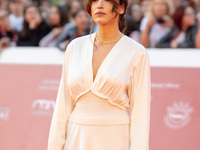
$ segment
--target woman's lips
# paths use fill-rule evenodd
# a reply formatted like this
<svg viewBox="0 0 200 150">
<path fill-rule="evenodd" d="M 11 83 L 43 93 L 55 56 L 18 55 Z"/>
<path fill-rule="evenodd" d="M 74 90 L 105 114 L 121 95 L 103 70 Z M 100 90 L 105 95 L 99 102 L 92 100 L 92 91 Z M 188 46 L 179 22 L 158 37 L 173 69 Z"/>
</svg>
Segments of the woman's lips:
<svg viewBox="0 0 200 150">
<path fill-rule="evenodd" d="M 98 11 L 100 12 L 96 12 L 95 15 L 100 16 L 106 15 L 106 13 L 102 12 Z"/>
</svg>

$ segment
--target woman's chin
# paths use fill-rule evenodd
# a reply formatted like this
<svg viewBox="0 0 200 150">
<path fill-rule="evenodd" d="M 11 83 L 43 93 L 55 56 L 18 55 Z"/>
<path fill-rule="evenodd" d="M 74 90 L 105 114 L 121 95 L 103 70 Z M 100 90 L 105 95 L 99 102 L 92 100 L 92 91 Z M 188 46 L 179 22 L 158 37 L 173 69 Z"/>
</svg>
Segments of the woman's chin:
<svg viewBox="0 0 200 150">
<path fill-rule="evenodd" d="M 95 23 L 104 25 L 108 23 L 108 21 L 103 18 L 98 18 L 94 20 Z"/>
</svg>

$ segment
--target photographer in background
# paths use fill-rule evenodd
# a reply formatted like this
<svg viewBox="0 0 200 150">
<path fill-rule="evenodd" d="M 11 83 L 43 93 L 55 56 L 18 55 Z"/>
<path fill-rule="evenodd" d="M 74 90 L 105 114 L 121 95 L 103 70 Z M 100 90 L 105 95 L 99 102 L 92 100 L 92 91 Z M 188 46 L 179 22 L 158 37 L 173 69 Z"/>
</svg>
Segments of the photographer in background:
<svg viewBox="0 0 200 150">
<path fill-rule="evenodd" d="M 145 47 L 155 47 L 156 44 L 170 31 L 173 26 L 173 21 L 171 18 L 172 13 L 173 15 L 174 10 L 174 6 L 171 0 L 153 0 L 151 4 L 149 12 L 148 12 L 146 17 L 143 18 L 140 26 L 141 36 L 141 44 Z"/>
</svg>

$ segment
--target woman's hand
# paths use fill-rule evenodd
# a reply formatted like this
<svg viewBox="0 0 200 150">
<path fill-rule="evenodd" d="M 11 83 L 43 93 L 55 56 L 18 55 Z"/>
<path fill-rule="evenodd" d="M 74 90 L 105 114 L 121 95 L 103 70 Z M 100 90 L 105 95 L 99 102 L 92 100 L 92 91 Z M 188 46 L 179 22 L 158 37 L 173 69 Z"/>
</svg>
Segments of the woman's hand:
<svg viewBox="0 0 200 150">
<path fill-rule="evenodd" d="M 36 29 L 42 21 L 41 17 L 38 15 L 34 18 L 33 18 L 29 24 L 29 28 L 32 29 Z"/>
</svg>

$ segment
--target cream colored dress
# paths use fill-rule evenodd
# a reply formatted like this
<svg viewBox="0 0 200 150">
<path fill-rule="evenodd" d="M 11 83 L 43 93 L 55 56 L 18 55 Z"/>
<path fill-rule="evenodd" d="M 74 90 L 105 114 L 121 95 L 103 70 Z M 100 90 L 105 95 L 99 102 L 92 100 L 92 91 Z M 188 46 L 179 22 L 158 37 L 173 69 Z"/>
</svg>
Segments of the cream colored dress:
<svg viewBox="0 0 200 150">
<path fill-rule="evenodd" d="M 93 56 L 93 44 L 96 32 L 92 34 L 74 39 L 67 47 L 64 60 L 61 79 L 54 111 L 51 123 L 48 142 L 48 150 L 149 150 L 150 109 L 150 99 L 151 95 L 150 84 L 150 67 L 149 56 L 145 48 L 125 35 L 116 43 L 104 60 L 99 68 L 94 81 L 93 80 L 92 60 Z"/>
</svg>

